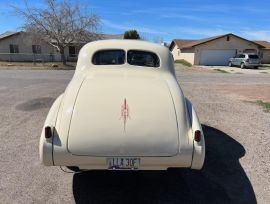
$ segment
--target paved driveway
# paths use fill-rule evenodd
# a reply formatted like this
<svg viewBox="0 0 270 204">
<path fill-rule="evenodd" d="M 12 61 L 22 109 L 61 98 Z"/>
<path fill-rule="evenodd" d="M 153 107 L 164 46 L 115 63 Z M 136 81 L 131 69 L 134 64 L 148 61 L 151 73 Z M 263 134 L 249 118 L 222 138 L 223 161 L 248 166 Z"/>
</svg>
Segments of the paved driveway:
<svg viewBox="0 0 270 204">
<path fill-rule="evenodd" d="M 269 143 L 270 119 L 269 114 L 263 112 L 260 107 L 221 89 L 227 85 L 242 85 L 246 87 L 258 84 L 265 86 L 270 85 L 270 75 L 231 75 L 219 73 L 213 73 L 190 71 L 186 71 L 179 66 L 176 73 L 186 96 L 193 102 L 201 120 L 205 132 L 207 149 L 205 165 L 203 171 L 194 171 L 186 169 L 162 173 L 163 172 L 88 172 L 75 174 L 62 172 L 59 167 L 45 167 L 39 164 L 38 145 L 40 132 L 47 113 L 53 101 L 64 89 L 73 75 L 73 71 L 10 71 L 4 70 L 0 71 L 0 175 L 0 203 L 122 203 L 242 203 L 267 203 L 270 199 Z"/>
</svg>

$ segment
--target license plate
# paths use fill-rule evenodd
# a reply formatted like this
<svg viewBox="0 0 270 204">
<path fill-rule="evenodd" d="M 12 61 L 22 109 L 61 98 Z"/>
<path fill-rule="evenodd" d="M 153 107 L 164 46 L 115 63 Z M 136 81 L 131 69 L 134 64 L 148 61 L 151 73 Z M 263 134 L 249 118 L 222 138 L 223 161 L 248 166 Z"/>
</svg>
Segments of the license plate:
<svg viewBox="0 0 270 204">
<path fill-rule="evenodd" d="M 138 169 L 139 167 L 140 159 L 138 158 L 123 158 L 115 157 L 113 158 L 109 158 L 107 159 L 108 169 Z"/>
<path fill-rule="evenodd" d="M 258 61 L 256 61 L 250 60 L 250 64 L 258 64 Z"/>
</svg>

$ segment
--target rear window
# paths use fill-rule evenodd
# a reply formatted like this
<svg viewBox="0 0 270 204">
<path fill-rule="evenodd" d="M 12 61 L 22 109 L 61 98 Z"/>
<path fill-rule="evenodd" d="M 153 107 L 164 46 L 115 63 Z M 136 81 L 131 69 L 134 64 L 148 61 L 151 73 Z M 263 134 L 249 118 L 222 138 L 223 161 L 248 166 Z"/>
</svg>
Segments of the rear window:
<svg viewBox="0 0 270 204">
<path fill-rule="evenodd" d="M 123 50 L 102 50 L 95 53 L 92 59 L 92 63 L 95 65 L 117 65 L 124 64 L 125 62 L 125 51 Z"/>
<path fill-rule="evenodd" d="M 252 59 L 259 59 L 258 55 L 249 55 L 249 58 Z"/>
<path fill-rule="evenodd" d="M 132 65 L 140 66 L 153 67 L 159 67 L 160 65 L 160 61 L 158 57 L 155 53 L 143 51 L 133 50 L 129 50 L 127 54 L 127 62 Z"/>
</svg>

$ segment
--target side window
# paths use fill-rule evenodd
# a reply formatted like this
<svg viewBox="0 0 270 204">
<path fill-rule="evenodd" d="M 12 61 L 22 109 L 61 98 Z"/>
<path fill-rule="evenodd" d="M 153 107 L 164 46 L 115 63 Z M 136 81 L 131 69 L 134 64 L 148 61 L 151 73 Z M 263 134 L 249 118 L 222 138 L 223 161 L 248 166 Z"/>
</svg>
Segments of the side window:
<svg viewBox="0 0 270 204">
<path fill-rule="evenodd" d="M 160 62 L 159 58 L 155 53 L 146 51 L 134 50 L 129 50 L 127 54 L 127 62 L 132 65 L 138 66 L 153 67 L 158 67 L 160 66 Z"/>
<path fill-rule="evenodd" d="M 239 54 L 237 58 L 245 58 L 245 55 L 241 54 Z"/>
<path fill-rule="evenodd" d="M 32 45 L 32 52 L 35 54 L 41 54 L 41 46 L 39 45 Z"/>
<path fill-rule="evenodd" d="M 12 44 L 9 45 L 10 49 L 10 53 L 19 53 L 19 49 L 18 45 Z"/>
<path fill-rule="evenodd" d="M 117 65 L 124 64 L 125 62 L 125 51 L 123 50 L 100 50 L 102 51 L 98 51 L 93 55 L 92 62 L 95 65 Z"/>
</svg>

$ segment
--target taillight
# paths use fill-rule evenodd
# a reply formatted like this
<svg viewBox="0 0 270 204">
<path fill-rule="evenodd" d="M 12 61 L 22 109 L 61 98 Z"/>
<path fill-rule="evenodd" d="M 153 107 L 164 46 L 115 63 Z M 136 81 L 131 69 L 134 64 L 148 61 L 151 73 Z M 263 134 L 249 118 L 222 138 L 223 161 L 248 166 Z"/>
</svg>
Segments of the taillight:
<svg viewBox="0 0 270 204">
<path fill-rule="evenodd" d="M 48 139 L 52 137 L 52 130 L 50 126 L 46 126 L 48 127 L 45 127 L 45 138 Z"/>
<path fill-rule="evenodd" d="M 202 137 L 201 132 L 202 131 L 196 130 L 195 132 L 194 139 L 196 142 L 200 142 L 201 140 L 201 135 Z"/>
</svg>

